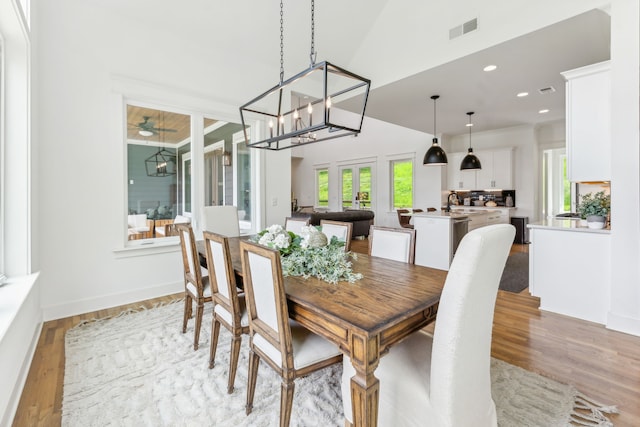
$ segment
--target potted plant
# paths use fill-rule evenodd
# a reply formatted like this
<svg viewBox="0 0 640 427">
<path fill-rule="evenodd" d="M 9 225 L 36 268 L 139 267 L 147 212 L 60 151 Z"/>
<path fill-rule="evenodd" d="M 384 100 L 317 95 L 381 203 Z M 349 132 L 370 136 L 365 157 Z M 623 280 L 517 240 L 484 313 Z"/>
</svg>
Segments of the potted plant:
<svg viewBox="0 0 640 427">
<path fill-rule="evenodd" d="M 604 191 L 593 193 L 589 193 L 582 196 L 577 208 L 581 218 L 587 221 L 588 228 L 604 228 L 606 223 L 607 217 L 610 211 L 610 195 L 604 193 Z"/>
</svg>

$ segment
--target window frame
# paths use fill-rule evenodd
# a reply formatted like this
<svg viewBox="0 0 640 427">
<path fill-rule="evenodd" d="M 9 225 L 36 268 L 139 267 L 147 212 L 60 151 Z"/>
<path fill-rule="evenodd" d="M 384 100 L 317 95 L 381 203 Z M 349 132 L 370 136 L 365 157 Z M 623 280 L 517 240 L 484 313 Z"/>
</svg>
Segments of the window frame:
<svg viewBox="0 0 640 427">
<path fill-rule="evenodd" d="M 415 199 L 415 155 L 400 154 L 388 157 L 389 173 L 389 193 L 390 211 L 393 212 L 399 209 L 409 209 L 413 208 L 413 203 Z M 396 197 L 395 190 L 396 185 L 395 166 L 398 163 L 411 163 L 411 206 L 396 207 L 395 198 Z"/>
</svg>

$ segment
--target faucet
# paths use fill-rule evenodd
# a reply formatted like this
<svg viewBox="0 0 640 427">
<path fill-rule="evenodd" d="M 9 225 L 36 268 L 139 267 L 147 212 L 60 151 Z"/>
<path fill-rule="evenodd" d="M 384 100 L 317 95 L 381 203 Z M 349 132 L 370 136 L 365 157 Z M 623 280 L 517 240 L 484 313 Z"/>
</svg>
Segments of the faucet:
<svg viewBox="0 0 640 427">
<path fill-rule="evenodd" d="M 450 212 L 451 210 L 451 206 L 452 196 L 456 197 L 455 198 L 455 201 L 457 202 L 458 197 L 455 191 L 451 191 L 447 198 L 447 201 L 446 212 Z M 458 204 L 457 203 L 453 203 L 456 204 Z"/>
</svg>

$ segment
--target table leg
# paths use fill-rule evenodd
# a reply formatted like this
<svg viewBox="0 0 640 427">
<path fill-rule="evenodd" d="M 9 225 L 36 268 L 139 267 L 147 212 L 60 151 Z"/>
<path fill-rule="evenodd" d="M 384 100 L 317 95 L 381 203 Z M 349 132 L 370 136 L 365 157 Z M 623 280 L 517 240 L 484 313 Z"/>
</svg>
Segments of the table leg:
<svg viewBox="0 0 640 427">
<path fill-rule="evenodd" d="M 368 338 L 354 335 L 351 337 L 350 350 L 350 357 L 356 373 L 351 380 L 351 395 L 353 415 L 353 427 L 377 427 L 379 392 L 379 380 L 374 376 L 374 372 L 378 365 L 380 355 L 379 352 L 380 346 L 378 337 Z"/>
</svg>

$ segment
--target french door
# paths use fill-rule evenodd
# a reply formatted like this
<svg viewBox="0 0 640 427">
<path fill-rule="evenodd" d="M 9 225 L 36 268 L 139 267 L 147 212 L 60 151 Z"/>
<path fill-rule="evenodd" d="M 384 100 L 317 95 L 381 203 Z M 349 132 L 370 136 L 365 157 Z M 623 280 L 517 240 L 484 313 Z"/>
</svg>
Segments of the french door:
<svg viewBox="0 0 640 427">
<path fill-rule="evenodd" d="M 375 203 L 374 194 L 374 174 L 375 164 L 371 162 L 346 165 L 339 166 L 340 176 L 340 184 L 342 205 L 342 209 L 372 209 Z"/>
</svg>

